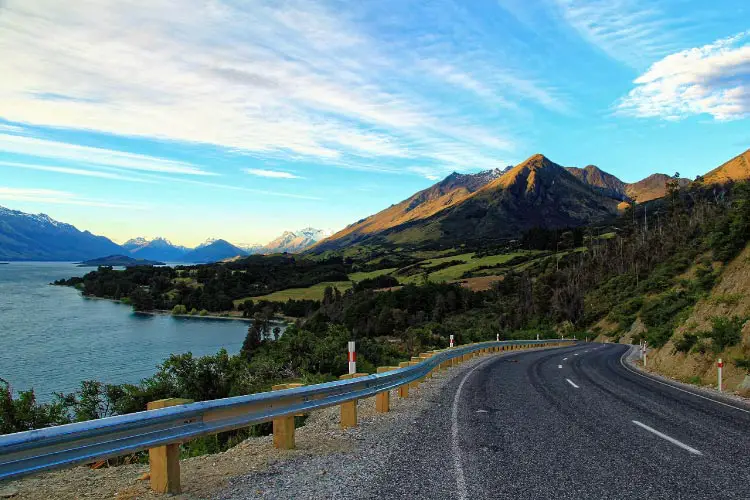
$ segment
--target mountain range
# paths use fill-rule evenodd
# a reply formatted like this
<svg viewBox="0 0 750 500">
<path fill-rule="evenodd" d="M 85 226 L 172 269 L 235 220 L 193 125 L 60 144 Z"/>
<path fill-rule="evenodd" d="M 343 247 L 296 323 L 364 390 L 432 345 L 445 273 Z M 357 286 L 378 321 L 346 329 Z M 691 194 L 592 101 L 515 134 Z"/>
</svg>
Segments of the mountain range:
<svg viewBox="0 0 750 500">
<path fill-rule="evenodd" d="M 266 245 L 259 245 L 248 248 L 234 245 L 222 239 L 210 239 L 194 248 L 176 245 L 161 236 L 150 239 L 142 237 L 131 239 L 120 245 L 103 236 L 96 236 L 87 231 L 81 231 L 72 225 L 57 221 L 45 214 L 30 214 L 0 206 L 0 260 L 55 261 L 70 261 L 89 260 L 111 255 L 122 255 L 136 259 L 171 262 L 192 262 L 199 263 L 220 261 L 229 258 L 257 253 L 299 253 L 332 232 L 308 228 L 296 232 L 287 231 Z"/>
<path fill-rule="evenodd" d="M 236 246 L 222 239 L 209 240 L 193 249 L 173 244 L 164 238 L 134 238 L 120 246 L 108 239 L 57 221 L 44 214 L 35 215 L 0 207 L 0 260 L 85 260 L 119 253 L 133 258 L 173 262 L 213 262 L 246 255 L 309 251 L 315 253 L 344 248 L 355 244 L 380 243 L 418 246 L 438 242 L 442 245 L 469 242 L 491 242 L 517 237 L 523 232 L 538 225 L 550 228 L 578 226 L 611 218 L 628 202 L 644 203 L 663 197 L 666 192 L 666 182 L 674 178 L 660 172 L 635 183 L 627 183 L 593 165 L 582 168 L 562 166 L 537 153 L 518 165 L 471 174 L 452 173 L 443 180 L 382 211 L 353 223 L 335 234 L 314 228 L 286 232 L 265 245 Z M 750 179 L 750 149 L 702 176 L 704 183 L 721 183 Z M 678 179 L 681 186 L 689 184 L 688 179 Z"/>
<path fill-rule="evenodd" d="M 514 167 L 471 174 L 454 173 L 430 187 L 369 217 L 358 221 L 311 247 L 309 251 L 316 253 L 344 248 L 356 244 L 370 244 L 421 245 L 439 241 L 444 245 L 474 241 L 489 242 L 517 237 L 523 232 L 537 226 L 552 228 L 577 226 L 608 219 L 629 202 L 645 203 L 663 197 L 666 193 L 666 183 L 674 178 L 660 172 L 634 183 L 627 183 L 593 165 L 582 168 L 560 166 L 539 153 Z M 702 177 L 707 184 L 750 179 L 750 149 Z M 685 187 L 691 181 L 680 178 L 677 182 Z"/>
</svg>

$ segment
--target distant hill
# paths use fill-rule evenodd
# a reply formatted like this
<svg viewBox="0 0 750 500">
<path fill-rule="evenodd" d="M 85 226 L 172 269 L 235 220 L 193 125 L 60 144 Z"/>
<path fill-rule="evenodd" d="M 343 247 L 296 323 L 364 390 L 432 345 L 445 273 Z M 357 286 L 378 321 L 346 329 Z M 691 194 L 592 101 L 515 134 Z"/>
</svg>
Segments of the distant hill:
<svg viewBox="0 0 750 500">
<path fill-rule="evenodd" d="M 105 237 L 94 235 L 87 231 L 80 231 L 74 226 L 57 221 L 44 214 L 31 214 L 0 207 L 0 260 L 77 261 L 124 252 L 121 247 Z"/>
<path fill-rule="evenodd" d="M 593 187 L 603 195 L 622 201 L 636 201 L 641 203 L 666 196 L 666 184 L 673 178 L 665 174 L 653 174 L 640 181 L 633 183 L 625 183 L 615 176 L 604 171 L 593 165 L 589 165 L 584 168 L 570 167 L 566 169 L 580 180 Z M 680 179 L 680 186 L 689 185 L 689 179 Z"/>
<path fill-rule="evenodd" d="M 658 173 L 651 175 L 640 181 L 626 185 L 626 193 L 629 198 L 637 202 L 642 203 L 664 197 L 667 192 L 667 182 L 671 181 L 673 177 L 663 174 Z M 685 187 L 691 182 L 687 179 L 681 178 L 679 182 L 680 187 Z"/>
<path fill-rule="evenodd" d="M 210 239 L 205 243 L 186 253 L 182 259 L 186 262 L 194 262 L 199 263 L 216 262 L 238 256 L 243 256 L 248 255 L 246 251 L 222 239 Z"/>
<path fill-rule="evenodd" d="M 122 246 L 128 251 L 129 255 L 137 258 L 161 260 L 165 261 L 180 262 L 184 260 L 184 256 L 189 252 L 189 248 L 172 244 L 169 240 L 159 237 L 149 240 L 142 237 L 129 240 Z"/>
<path fill-rule="evenodd" d="M 144 265 L 153 266 L 165 265 L 165 262 L 154 261 L 143 259 L 136 259 L 123 255 L 111 255 L 109 256 L 103 257 L 85 261 L 78 264 L 78 267 L 95 267 L 102 266 L 125 267 L 140 266 Z"/>
<path fill-rule="evenodd" d="M 395 244 L 419 244 L 438 240 L 457 243 L 472 240 L 492 241 L 517 236 L 522 232 L 535 226 L 558 227 L 576 226 L 611 216 L 617 212 L 617 200 L 603 195 L 559 165 L 538 153 L 515 167 L 472 175 L 452 174 L 439 183 L 377 214 L 346 228 L 314 246 L 311 250 L 317 252 L 344 247 L 354 243 L 380 238 Z"/>
<path fill-rule="evenodd" d="M 750 180 L 750 148 L 744 152 L 704 175 L 703 178 L 705 183 L 724 183 L 734 181 Z"/>
</svg>

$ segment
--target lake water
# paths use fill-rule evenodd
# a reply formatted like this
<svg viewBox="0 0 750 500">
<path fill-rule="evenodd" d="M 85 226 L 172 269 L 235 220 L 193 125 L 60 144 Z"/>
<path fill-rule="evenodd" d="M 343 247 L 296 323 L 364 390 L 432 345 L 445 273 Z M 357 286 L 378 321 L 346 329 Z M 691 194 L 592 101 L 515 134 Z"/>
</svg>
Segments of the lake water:
<svg viewBox="0 0 750 500">
<path fill-rule="evenodd" d="M 172 353 L 191 352 L 195 355 L 213 354 L 223 347 L 231 353 L 239 352 L 249 324 L 244 321 L 190 318 L 174 318 L 170 316 L 134 314 L 129 306 L 105 300 L 84 298 L 76 289 L 48 285 L 54 280 L 82 275 L 91 270 L 68 263 L 13 262 L 0 267 L 0 377 L 10 382 L 14 392 L 34 388 L 40 400 L 49 400 L 53 392 L 73 392 L 82 380 L 96 380 L 112 383 L 133 383 L 154 374 L 157 366 Z"/>
</svg>

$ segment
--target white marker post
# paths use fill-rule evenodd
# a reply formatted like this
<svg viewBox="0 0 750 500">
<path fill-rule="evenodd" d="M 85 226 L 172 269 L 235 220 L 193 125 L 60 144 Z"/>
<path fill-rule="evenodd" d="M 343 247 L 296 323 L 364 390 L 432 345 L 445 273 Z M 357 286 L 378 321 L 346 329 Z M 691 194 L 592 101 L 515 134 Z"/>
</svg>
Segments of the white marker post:
<svg viewBox="0 0 750 500">
<path fill-rule="evenodd" d="M 450 348 L 453 348 L 454 346 L 454 336 L 452 333 L 450 336 Z"/>
<path fill-rule="evenodd" d="M 723 362 L 721 358 L 719 358 L 717 363 L 718 371 L 718 391 L 722 393 L 722 380 Z"/>
<path fill-rule="evenodd" d="M 498 341 L 499 343 L 500 339 L 499 338 L 499 334 L 496 334 L 496 341 Z"/>
<path fill-rule="evenodd" d="M 537 341 L 541 340 L 540 339 L 540 337 L 539 333 L 537 333 L 536 338 Z"/>
<path fill-rule="evenodd" d="M 349 374 L 356 374 L 356 356 L 355 341 L 348 341 L 348 364 Z"/>
<path fill-rule="evenodd" d="M 644 368 L 646 368 L 647 364 L 647 342 L 644 341 L 642 351 L 642 356 Z"/>
</svg>

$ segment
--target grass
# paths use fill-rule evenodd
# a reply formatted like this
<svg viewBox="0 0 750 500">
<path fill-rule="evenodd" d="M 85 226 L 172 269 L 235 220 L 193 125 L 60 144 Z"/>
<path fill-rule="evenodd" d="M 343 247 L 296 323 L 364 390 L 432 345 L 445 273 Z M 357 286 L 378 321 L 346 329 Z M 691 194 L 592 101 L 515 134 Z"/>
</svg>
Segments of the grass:
<svg viewBox="0 0 750 500">
<path fill-rule="evenodd" d="M 267 295 L 262 296 L 248 297 L 234 301 L 235 305 L 248 300 L 259 301 L 264 300 L 285 302 L 289 299 L 301 300 L 305 299 L 310 300 L 322 300 L 325 288 L 329 286 L 336 287 L 342 292 L 352 287 L 351 282 L 347 281 L 342 282 L 324 282 L 305 288 L 292 288 L 275 292 Z"/>
<path fill-rule="evenodd" d="M 349 274 L 348 276 L 351 281 L 359 282 L 364 280 L 378 277 L 384 275 L 389 274 L 396 270 L 396 268 L 391 268 L 387 269 L 382 269 L 369 272 L 357 272 Z"/>
<path fill-rule="evenodd" d="M 473 253 L 465 253 L 467 254 L 462 254 L 444 257 L 430 259 L 420 262 L 420 266 L 427 268 L 436 266 L 441 264 L 445 262 L 456 261 L 461 261 L 465 263 L 470 262 L 475 254 Z"/>
</svg>

